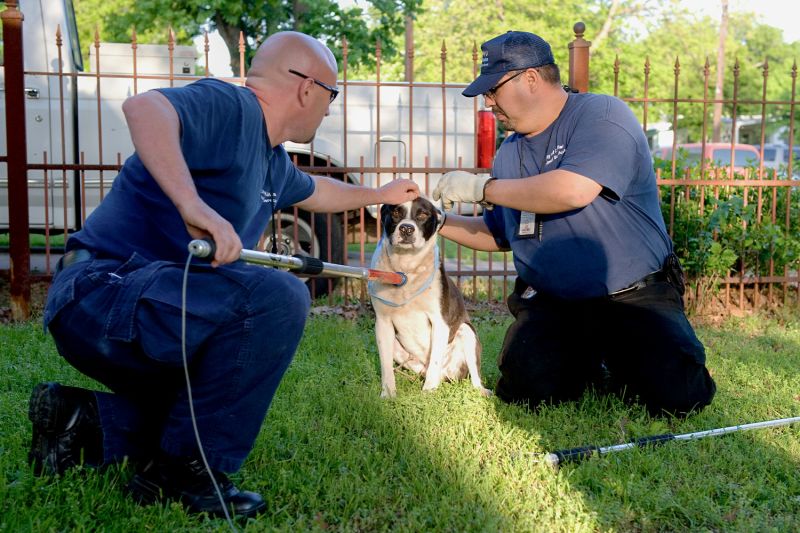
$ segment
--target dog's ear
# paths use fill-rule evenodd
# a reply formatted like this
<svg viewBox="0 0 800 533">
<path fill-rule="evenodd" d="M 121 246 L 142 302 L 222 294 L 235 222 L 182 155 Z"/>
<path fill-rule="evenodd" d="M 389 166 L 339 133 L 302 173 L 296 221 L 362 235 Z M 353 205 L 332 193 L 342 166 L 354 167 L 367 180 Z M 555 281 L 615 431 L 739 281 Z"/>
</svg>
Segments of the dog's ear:
<svg viewBox="0 0 800 533">
<path fill-rule="evenodd" d="M 436 231 L 438 232 L 444 224 L 446 220 L 446 213 L 440 206 L 436 206 L 434 213 L 436 217 Z"/>
<path fill-rule="evenodd" d="M 384 230 L 389 223 L 391 219 L 391 211 L 396 206 L 388 204 L 383 204 L 380 210 L 380 221 Z"/>
</svg>

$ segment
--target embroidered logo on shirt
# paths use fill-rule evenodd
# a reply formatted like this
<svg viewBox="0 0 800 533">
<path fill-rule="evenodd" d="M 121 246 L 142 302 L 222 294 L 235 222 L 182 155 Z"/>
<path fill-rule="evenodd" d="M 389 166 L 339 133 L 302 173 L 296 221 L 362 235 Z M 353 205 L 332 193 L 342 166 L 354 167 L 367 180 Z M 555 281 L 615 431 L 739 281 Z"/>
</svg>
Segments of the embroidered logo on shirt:
<svg viewBox="0 0 800 533">
<path fill-rule="evenodd" d="M 270 203 L 275 206 L 276 200 L 276 194 L 261 189 L 260 194 L 260 198 L 263 204 L 264 203 Z"/>
<path fill-rule="evenodd" d="M 548 166 L 558 160 L 565 152 L 565 145 L 560 144 L 555 148 L 548 154 L 547 154 L 544 166 Z"/>
</svg>

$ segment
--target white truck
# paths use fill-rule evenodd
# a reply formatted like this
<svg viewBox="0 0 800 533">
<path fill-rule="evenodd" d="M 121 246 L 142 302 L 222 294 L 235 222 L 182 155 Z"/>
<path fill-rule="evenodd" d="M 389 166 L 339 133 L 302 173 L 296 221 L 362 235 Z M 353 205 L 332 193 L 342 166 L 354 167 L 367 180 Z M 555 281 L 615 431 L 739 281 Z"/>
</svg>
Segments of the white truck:
<svg viewBox="0 0 800 533">
<path fill-rule="evenodd" d="M 130 43 L 101 43 L 99 50 L 91 43 L 79 43 L 72 0 L 19 0 L 19 8 L 24 17 L 23 27 L 30 227 L 33 232 L 77 230 L 110 186 L 117 172 L 113 169 L 134 151 L 121 110 L 121 103 L 131 95 L 156 87 L 185 85 L 195 80 L 198 54 L 193 47 L 176 46 L 170 55 L 166 45 L 137 45 L 135 52 Z M 396 177 L 413 177 L 423 189 L 432 190 L 443 168 L 488 166 L 494 152 L 495 136 L 493 117 L 488 111 L 479 112 L 475 100 L 460 95 L 464 85 L 394 82 L 339 81 L 341 92 L 319 130 L 313 145 L 285 144 L 300 166 L 330 166 L 350 171 L 330 175 L 374 186 Z M 281 253 L 307 253 L 328 261 L 339 262 L 345 257 L 343 216 L 300 214 L 282 213 L 279 240 Z M 0 165 L 0 233 L 7 231 L 9 222 L 6 165 Z M 5 109 L 1 107 L 0 142 L 5 143 L 6 130 Z M 90 65 L 82 64 L 81 47 L 90 49 Z M 0 70 L 0 89 L 5 90 L 5 67 Z M 480 116 L 483 135 L 475 136 Z M 226 78 L 230 83 L 242 83 L 241 78 Z M 0 154 L 5 154 L 5 144 L 0 145 Z M 406 170 L 392 172 L 388 166 Z M 264 237 L 270 239 L 270 227 Z"/>
</svg>

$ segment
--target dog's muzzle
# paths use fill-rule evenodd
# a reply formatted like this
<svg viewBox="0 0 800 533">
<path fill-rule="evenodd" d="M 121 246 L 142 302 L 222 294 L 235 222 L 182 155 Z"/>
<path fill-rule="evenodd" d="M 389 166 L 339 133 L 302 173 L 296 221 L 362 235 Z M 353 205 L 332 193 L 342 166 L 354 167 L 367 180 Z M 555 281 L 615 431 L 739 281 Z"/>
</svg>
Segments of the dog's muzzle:
<svg viewBox="0 0 800 533">
<path fill-rule="evenodd" d="M 400 238 L 400 242 L 405 243 L 414 243 L 415 226 L 411 224 L 402 224 L 398 227 L 398 231 Z"/>
</svg>

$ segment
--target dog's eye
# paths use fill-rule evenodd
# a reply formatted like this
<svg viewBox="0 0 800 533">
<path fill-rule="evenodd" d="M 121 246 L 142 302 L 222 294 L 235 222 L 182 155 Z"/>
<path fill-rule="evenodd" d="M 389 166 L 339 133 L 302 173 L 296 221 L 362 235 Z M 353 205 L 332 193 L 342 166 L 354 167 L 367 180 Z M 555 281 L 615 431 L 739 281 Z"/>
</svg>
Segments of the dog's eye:
<svg viewBox="0 0 800 533">
<path fill-rule="evenodd" d="M 418 212 L 416 216 L 416 220 L 421 221 L 423 221 L 429 218 L 429 214 L 425 212 Z"/>
<path fill-rule="evenodd" d="M 392 210 L 391 215 L 393 219 L 402 219 L 403 217 L 403 212 L 400 208 Z"/>
</svg>

